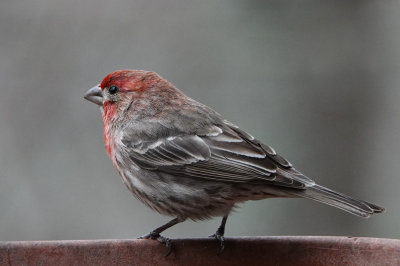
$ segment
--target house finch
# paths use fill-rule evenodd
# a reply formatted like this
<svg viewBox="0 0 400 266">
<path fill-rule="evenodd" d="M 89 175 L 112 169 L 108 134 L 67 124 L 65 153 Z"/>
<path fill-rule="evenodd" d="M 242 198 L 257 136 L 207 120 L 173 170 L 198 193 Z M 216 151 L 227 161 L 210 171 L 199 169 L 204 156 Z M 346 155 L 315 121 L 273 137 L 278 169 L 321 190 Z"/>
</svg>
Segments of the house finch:
<svg viewBox="0 0 400 266">
<path fill-rule="evenodd" d="M 353 214 L 367 218 L 373 214 L 384 211 L 383 207 L 350 197 L 321 186 L 295 169 L 288 161 L 276 153 L 274 149 L 264 144 L 222 117 L 212 109 L 186 96 L 172 84 L 153 72 L 138 70 L 120 70 L 107 75 L 100 85 L 94 87 L 86 93 L 84 98 L 101 106 L 104 125 L 104 138 L 106 149 L 113 163 L 129 190 L 140 200 L 155 211 L 175 218 L 168 223 L 154 230 L 141 238 L 156 239 L 170 247 L 170 240 L 160 235 L 162 231 L 186 219 L 201 220 L 216 216 L 223 216 L 222 223 L 213 236 L 220 242 L 220 253 L 224 248 L 224 233 L 227 217 L 236 204 L 241 202 L 275 197 L 298 198 L 309 198 L 336 207 Z"/>
</svg>

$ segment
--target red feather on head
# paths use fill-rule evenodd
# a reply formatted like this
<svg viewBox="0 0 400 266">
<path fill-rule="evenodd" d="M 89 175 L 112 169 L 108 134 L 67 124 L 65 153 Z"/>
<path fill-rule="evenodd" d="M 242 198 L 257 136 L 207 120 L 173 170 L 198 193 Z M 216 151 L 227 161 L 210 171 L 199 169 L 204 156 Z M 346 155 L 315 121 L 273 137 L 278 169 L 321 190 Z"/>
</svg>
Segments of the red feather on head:
<svg viewBox="0 0 400 266">
<path fill-rule="evenodd" d="M 102 90 L 113 85 L 118 87 L 120 91 L 136 91 L 140 92 L 143 91 L 150 86 L 158 83 L 163 79 L 154 72 L 145 71 L 141 70 L 118 70 L 106 76 L 103 80 L 100 86 Z"/>
</svg>

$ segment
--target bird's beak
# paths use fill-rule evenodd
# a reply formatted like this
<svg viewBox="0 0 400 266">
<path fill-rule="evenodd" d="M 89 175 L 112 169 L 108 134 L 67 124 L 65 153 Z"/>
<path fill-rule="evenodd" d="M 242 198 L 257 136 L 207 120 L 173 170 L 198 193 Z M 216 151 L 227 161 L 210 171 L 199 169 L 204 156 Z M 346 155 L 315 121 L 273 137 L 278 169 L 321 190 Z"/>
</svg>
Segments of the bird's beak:
<svg viewBox="0 0 400 266">
<path fill-rule="evenodd" d="M 101 90 L 98 84 L 92 88 L 88 90 L 84 96 L 84 100 L 85 99 L 96 104 L 100 106 L 103 106 L 103 95 Z"/>
</svg>

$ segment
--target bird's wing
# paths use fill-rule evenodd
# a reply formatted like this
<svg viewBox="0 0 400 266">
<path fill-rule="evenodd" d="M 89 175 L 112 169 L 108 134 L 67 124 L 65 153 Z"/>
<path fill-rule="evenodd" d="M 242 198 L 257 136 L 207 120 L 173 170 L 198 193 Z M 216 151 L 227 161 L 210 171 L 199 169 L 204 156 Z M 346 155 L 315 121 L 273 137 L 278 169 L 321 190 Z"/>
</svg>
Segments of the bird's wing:
<svg viewBox="0 0 400 266">
<path fill-rule="evenodd" d="M 124 140 L 121 141 L 127 146 L 130 159 L 136 163 L 140 167 L 149 170 L 154 170 L 166 167 L 179 166 L 184 166 L 203 161 L 207 161 L 211 156 L 211 150 L 201 137 L 194 135 L 188 135 L 186 136 L 181 136 L 169 137 L 154 141 L 145 141 L 136 143 L 131 146 L 131 142 Z"/>
<path fill-rule="evenodd" d="M 122 141 L 126 146 L 130 159 L 140 167 L 144 169 L 169 173 L 176 176 L 218 180 L 228 182 L 259 182 L 273 185 L 297 188 L 304 188 L 313 185 L 313 181 L 294 169 L 288 161 L 279 155 L 270 147 L 260 142 L 231 123 L 224 121 L 223 125 L 210 129 L 210 134 L 198 135 L 190 135 L 170 137 L 155 141 L 140 142 L 132 144 L 128 139 Z"/>
</svg>

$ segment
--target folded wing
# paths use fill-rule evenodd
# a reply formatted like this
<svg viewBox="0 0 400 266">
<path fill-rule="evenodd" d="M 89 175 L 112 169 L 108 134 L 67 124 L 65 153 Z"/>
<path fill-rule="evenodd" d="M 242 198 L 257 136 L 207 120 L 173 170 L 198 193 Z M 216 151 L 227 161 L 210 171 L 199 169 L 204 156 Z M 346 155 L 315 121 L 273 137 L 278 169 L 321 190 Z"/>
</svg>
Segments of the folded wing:
<svg viewBox="0 0 400 266">
<path fill-rule="evenodd" d="M 226 182 L 246 182 L 259 183 L 301 189 L 314 185 L 313 181 L 294 169 L 288 161 L 279 155 L 270 147 L 261 143 L 250 135 L 225 120 L 224 124 L 209 129 L 209 134 L 203 131 L 201 135 L 194 135 L 173 136 L 160 139 L 156 141 L 146 141 L 133 143 L 127 138 L 121 140 L 126 146 L 130 159 L 141 168 L 154 171 L 162 171 L 177 176 L 204 179 L 211 179 Z"/>
</svg>

